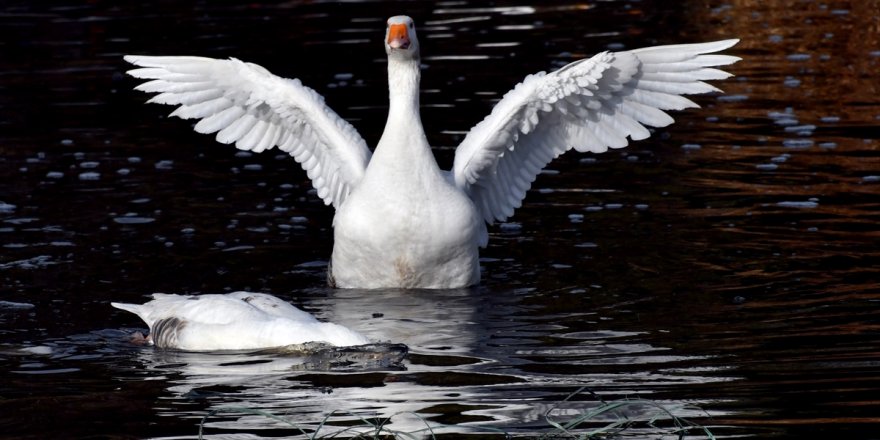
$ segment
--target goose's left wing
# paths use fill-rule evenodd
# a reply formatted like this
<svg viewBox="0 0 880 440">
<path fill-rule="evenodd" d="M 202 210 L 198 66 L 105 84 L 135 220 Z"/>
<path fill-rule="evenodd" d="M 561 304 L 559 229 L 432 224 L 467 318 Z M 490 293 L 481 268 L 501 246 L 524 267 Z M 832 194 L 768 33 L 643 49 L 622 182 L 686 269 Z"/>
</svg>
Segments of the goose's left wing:
<svg viewBox="0 0 880 440">
<path fill-rule="evenodd" d="M 137 78 L 150 80 L 136 87 L 137 91 L 160 92 L 148 101 L 179 106 L 171 115 L 187 119 L 200 119 L 194 128 L 199 133 L 216 133 L 216 140 L 222 143 L 234 143 L 238 149 L 259 152 L 276 147 L 292 155 L 307 173 L 321 200 L 338 208 L 363 176 L 371 154 L 364 141 L 354 128 L 327 106 L 320 95 L 297 80 L 278 77 L 260 66 L 232 58 L 227 60 L 185 56 L 128 56 L 124 60 L 141 67 L 127 72 Z"/>
<path fill-rule="evenodd" d="M 731 47 L 739 41 L 734 39 L 708 43 L 660 46 L 615 53 L 603 52 L 591 58 L 577 61 L 549 74 L 541 73 L 529 76 L 500 100 L 488 116 L 471 130 L 456 150 L 452 172 L 456 184 L 470 195 L 486 222 L 505 221 L 521 203 L 536 176 L 551 160 L 572 148 L 580 152 L 603 152 L 610 148 L 621 148 L 628 145 L 628 139 L 639 140 L 651 135 L 645 126 L 664 127 L 674 121 L 664 110 L 676 110 L 699 106 L 681 95 L 719 91 L 703 81 L 729 78 L 730 74 L 712 67 L 732 64 L 740 59 L 733 56 L 711 54 Z"/>
</svg>

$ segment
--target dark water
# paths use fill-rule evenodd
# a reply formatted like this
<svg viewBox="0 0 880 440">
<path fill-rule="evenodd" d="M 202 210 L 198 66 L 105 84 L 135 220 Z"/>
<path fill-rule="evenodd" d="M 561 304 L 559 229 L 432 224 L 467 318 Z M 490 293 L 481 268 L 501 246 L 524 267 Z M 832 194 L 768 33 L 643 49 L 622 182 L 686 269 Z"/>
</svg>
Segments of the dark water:
<svg viewBox="0 0 880 440">
<path fill-rule="evenodd" d="M 211 410 L 232 407 L 263 409 L 312 428 L 335 409 L 374 418 L 411 410 L 455 433 L 488 426 L 527 436 L 549 431 L 543 414 L 582 386 L 587 388 L 553 412 L 557 420 L 623 397 L 649 399 L 710 428 L 717 437 L 880 438 L 880 139 L 880 2 L 699 0 L 684 2 L 639 1 L 495 3 L 459 2 L 289 2 L 276 6 L 250 2 L 235 7 L 167 2 L 124 7 L 114 2 L 4 2 L 0 22 L 0 367 L 0 431 L 4 437 L 195 437 L 199 420 Z M 699 97 L 702 109 L 676 114 L 676 124 L 625 150 L 594 156 L 566 155 L 541 177 L 510 224 L 493 228 L 481 286 L 469 290 L 430 292 L 339 291 L 322 287 L 332 238 L 331 211 L 310 194 L 310 184 L 293 160 L 275 152 L 252 156 L 191 132 L 188 122 L 163 117 L 172 109 L 145 105 L 121 58 L 126 53 L 234 56 L 308 83 L 374 145 L 383 127 L 387 91 L 381 37 L 385 17 L 405 12 L 418 20 L 424 58 L 423 117 L 430 140 L 446 167 L 465 131 L 489 112 L 492 103 L 525 75 L 604 50 L 740 37 L 733 79 L 720 83 L 727 95 Z M 109 301 L 139 301 L 151 292 L 210 293 L 245 289 L 267 292 L 378 339 L 408 344 L 412 353 L 403 370 L 298 371 L 302 359 L 268 354 L 180 354 L 130 346 L 125 335 L 139 326 L 134 317 L 109 307 Z M 295 431 L 262 416 L 224 412 L 211 418 L 206 433 L 216 437 L 296 435 Z M 418 430 L 424 422 L 406 413 L 392 418 L 394 429 Z"/>
</svg>

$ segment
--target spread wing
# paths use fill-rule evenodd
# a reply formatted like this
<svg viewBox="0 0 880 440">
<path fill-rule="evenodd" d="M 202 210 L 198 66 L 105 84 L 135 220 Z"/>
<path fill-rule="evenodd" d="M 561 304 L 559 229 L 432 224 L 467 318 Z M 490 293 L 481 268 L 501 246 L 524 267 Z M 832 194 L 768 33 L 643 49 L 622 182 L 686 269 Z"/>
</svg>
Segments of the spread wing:
<svg viewBox="0 0 880 440">
<path fill-rule="evenodd" d="M 351 125 L 326 106 L 320 95 L 297 80 L 277 77 L 260 66 L 235 59 L 223 60 L 198 57 L 157 57 L 128 55 L 125 60 L 142 68 L 130 70 L 129 74 L 137 78 L 150 80 L 136 87 L 139 91 L 160 93 L 147 102 L 180 106 L 170 114 L 185 119 L 200 119 L 194 129 L 201 133 L 216 133 L 216 140 L 225 144 L 234 143 L 238 149 L 259 152 L 276 147 L 292 155 L 307 173 L 321 200 L 338 208 L 362 177 L 371 154 L 365 142 Z"/>
<path fill-rule="evenodd" d="M 646 126 L 663 127 L 674 121 L 664 110 L 677 110 L 699 106 L 681 95 L 719 91 L 703 81 L 729 78 L 730 74 L 714 68 L 739 61 L 737 57 L 711 54 L 734 46 L 739 40 L 727 40 L 710 43 L 660 46 L 615 53 L 605 52 L 588 59 L 577 61 L 549 74 L 541 73 L 528 76 L 496 104 L 490 115 L 472 129 L 456 150 L 452 172 L 457 185 L 470 195 L 486 222 L 505 221 L 519 206 L 539 172 L 553 159 L 572 148 L 580 152 L 603 152 L 610 148 L 621 148 L 628 145 L 628 139 L 641 140 L 651 135 Z"/>
</svg>

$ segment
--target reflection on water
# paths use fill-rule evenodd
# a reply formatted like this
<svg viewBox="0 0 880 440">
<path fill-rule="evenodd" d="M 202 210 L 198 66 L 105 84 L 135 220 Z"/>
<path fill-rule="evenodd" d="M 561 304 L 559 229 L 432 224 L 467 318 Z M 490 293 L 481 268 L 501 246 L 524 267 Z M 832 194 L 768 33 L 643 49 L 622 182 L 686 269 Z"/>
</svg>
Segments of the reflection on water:
<svg viewBox="0 0 880 440">
<path fill-rule="evenodd" d="M 880 4 L 876 1 L 692 2 L 614 1 L 577 5 L 561 1 L 535 3 L 423 2 L 375 2 L 291 2 L 282 4 L 122 6 L 102 3 L 13 2 L 4 7 L 0 107 L 0 372 L 0 429 L 5 435 L 191 437 L 208 411 L 231 407 L 261 408 L 312 428 L 335 409 L 334 424 L 414 410 L 431 422 L 467 427 L 500 427 L 515 433 L 546 432 L 545 412 L 570 416 L 613 399 L 641 397 L 676 409 L 710 427 L 717 436 L 871 438 L 877 423 L 878 291 L 878 175 Z M 493 228 L 490 247 L 483 253 L 484 283 L 478 288 L 445 292 L 341 291 L 322 288 L 331 242 L 330 211 L 313 196 L 303 172 L 284 154 L 238 152 L 192 132 L 188 123 L 162 117 L 168 110 L 145 105 L 124 74 L 123 53 L 190 54 L 247 59 L 314 87 L 374 145 L 384 124 L 387 87 L 380 37 L 385 18 L 402 11 L 424 23 L 423 119 L 441 164 L 447 166 L 462 135 L 521 77 L 594 53 L 661 43 L 704 41 L 738 36 L 736 76 L 720 85 L 727 94 L 698 98 L 703 109 L 678 114 L 676 124 L 627 149 L 596 156 L 563 156 L 537 182 L 513 221 Z M 378 342 L 407 344 L 411 351 L 402 369 L 361 366 L 343 371 L 304 371 L 305 357 L 267 353 L 183 354 L 129 346 L 131 318 L 110 309 L 109 301 L 141 302 L 151 292 L 214 293 L 235 290 L 269 291 L 323 318 L 360 330 Z M 294 435 L 270 418 L 222 412 L 209 420 L 209 435 Z M 395 416 L 391 424 L 408 431 L 425 426 L 415 417 Z M 588 390 L 559 404 L 582 386 Z"/>
</svg>

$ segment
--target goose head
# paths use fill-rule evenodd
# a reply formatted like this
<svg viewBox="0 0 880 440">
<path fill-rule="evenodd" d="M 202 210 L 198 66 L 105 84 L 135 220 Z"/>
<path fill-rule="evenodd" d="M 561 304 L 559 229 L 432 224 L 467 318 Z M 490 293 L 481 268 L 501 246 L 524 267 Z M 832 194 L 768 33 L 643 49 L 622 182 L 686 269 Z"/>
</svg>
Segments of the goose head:
<svg viewBox="0 0 880 440">
<path fill-rule="evenodd" d="M 419 59 L 419 45 L 413 21 L 410 17 L 402 15 L 392 17 L 387 20 L 386 36 L 384 42 L 386 52 L 390 58 L 405 59 Z"/>
</svg>

